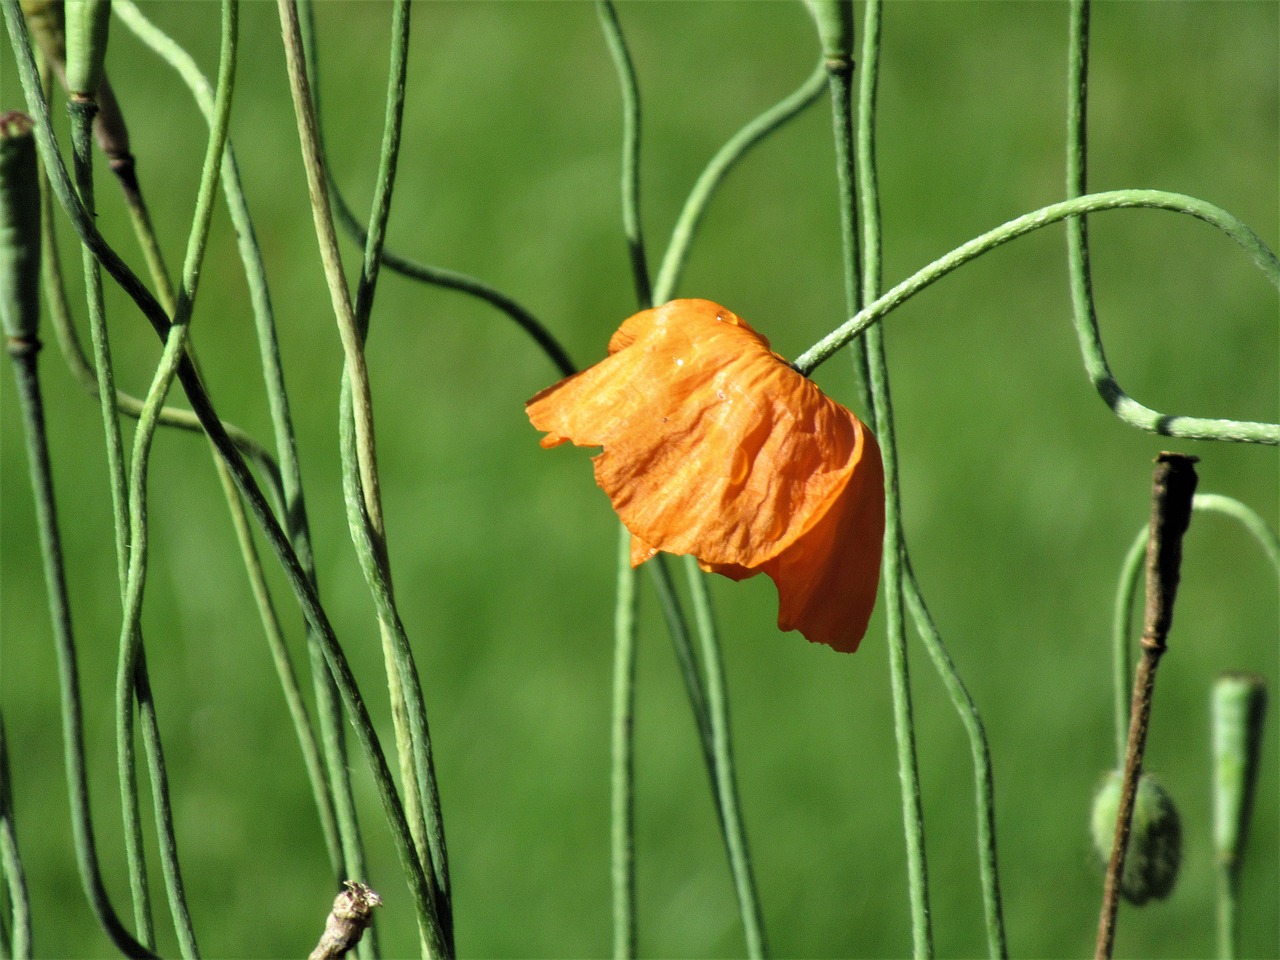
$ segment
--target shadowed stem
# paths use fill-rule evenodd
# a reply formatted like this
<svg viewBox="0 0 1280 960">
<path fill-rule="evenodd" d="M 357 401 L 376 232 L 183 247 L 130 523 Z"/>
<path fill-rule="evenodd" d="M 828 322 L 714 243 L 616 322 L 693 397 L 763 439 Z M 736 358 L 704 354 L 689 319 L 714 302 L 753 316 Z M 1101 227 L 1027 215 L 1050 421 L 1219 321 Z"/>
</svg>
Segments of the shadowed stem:
<svg viewBox="0 0 1280 960">
<path fill-rule="evenodd" d="M 1141 646 L 1142 654 L 1134 680 L 1131 719 L 1115 833 L 1104 888 L 1095 955 L 1096 960 L 1108 960 L 1112 956 L 1122 873 L 1128 844 L 1138 780 L 1141 773 L 1158 665 L 1166 647 L 1180 575 L 1182 539 L 1189 524 L 1197 478 L 1194 467 L 1197 458 L 1175 453 L 1159 454 L 1153 476 L 1151 525 L 1146 555 L 1146 608 Z"/>
</svg>

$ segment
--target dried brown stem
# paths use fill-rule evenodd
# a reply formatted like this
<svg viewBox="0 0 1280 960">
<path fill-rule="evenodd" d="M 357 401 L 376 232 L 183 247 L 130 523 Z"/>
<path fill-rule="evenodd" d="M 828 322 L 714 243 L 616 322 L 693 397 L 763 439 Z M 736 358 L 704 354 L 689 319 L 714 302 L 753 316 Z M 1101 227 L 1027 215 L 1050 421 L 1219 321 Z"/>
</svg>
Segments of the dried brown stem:
<svg viewBox="0 0 1280 960">
<path fill-rule="evenodd" d="M 345 888 L 335 899 L 332 910 L 327 919 L 325 930 L 317 946 L 310 954 L 308 960 L 333 960 L 342 956 L 355 947 L 372 922 L 372 910 L 383 903 L 378 894 L 363 883 L 349 880 L 344 883 Z"/>
<path fill-rule="evenodd" d="M 1180 575 L 1182 540 L 1190 521 L 1192 500 L 1197 483 L 1194 456 L 1166 452 L 1158 455 L 1153 476 L 1152 513 L 1146 560 L 1146 603 L 1141 658 L 1135 674 L 1122 790 L 1111 856 L 1106 877 L 1094 960 L 1110 960 L 1113 951 L 1120 885 L 1150 717 L 1157 668 L 1161 656 L 1165 652 Z"/>
</svg>

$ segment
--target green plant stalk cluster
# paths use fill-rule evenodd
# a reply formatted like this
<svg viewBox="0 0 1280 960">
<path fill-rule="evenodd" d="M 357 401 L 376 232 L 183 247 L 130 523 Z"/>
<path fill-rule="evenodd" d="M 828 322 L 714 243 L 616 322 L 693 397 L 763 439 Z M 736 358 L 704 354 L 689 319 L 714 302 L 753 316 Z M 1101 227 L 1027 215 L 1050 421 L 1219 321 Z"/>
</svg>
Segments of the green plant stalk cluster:
<svg viewBox="0 0 1280 960">
<path fill-rule="evenodd" d="M 344 482 L 349 523 L 359 557 L 378 609 L 406 811 L 419 859 L 423 862 L 431 905 L 421 932 L 424 949 L 430 956 L 451 956 L 453 952 L 447 857 L 423 699 L 408 640 L 394 604 L 378 480 L 371 393 L 364 353 L 364 339 L 394 179 L 402 109 L 408 33 L 407 5 L 397 3 L 390 88 L 375 204 L 355 307 L 351 303 L 341 266 L 307 70 L 296 3 L 280 0 L 279 6 L 290 79 L 317 234 L 345 357 L 342 409 L 343 435 L 348 416 L 353 424 L 354 443 L 343 441 L 344 471 L 351 473 L 352 453 L 359 473 L 354 482 Z"/>
<path fill-rule="evenodd" d="M 247 465 L 221 423 L 193 367 L 185 359 L 179 363 L 177 375 L 199 420 L 232 472 L 235 482 L 275 553 L 308 621 L 316 632 L 367 760 L 419 915 L 424 917 L 432 909 L 424 877 L 414 852 L 402 806 L 368 712 L 337 638 L 293 549 Z M 100 235 L 75 196 L 53 140 L 47 109 L 16 0 L 0 0 L 23 89 L 33 118 L 52 189 L 72 221 L 82 241 L 90 246 L 104 267 L 136 303 L 160 336 L 166 336 L 170 321 L 151 294 Z"/>
<path fill-rule="evenodd" d="M 117 731 L 122 789 L 133 779 L 132 735 L 132 706 L 135 695 L 134 680 L 143 657 L 140 621 L 146 580 L 149 537 L 147 527 L 147 482 L 151 445 L 162 409 L 180 362 L 187 359 L 187 340 L 215 198 L 219 167 L 229 125 L 238 33 L 238 5 L 236 0 L 224 0 L 222 11 L 222 36 L 215 116 L 205 154 L 177 300 L 161 358 L 134 434 L 127 501 L 129 508 L 128 570 L 125 589 L 125 612 L 121 631 L 116 693 Z M 198 951 L 185 902 L 173 836 L 162 834 L 161 853 L 175 914 L 175 924 L 183 957 L 197 957 Z M 165 780 L 162 768 L 154 780 L 161 785 Z M 112 393 L 103 389 L 104 398 L 110 399 Z"/>
<path fill-rule="evenodd" d="M 84 730 L 79 683 L 79 674 L 54 496 L 42 400 L 38 376 L 36 343 L 10 343 L 9 352 L 14 364 L 25 435 L 58 667 L 65 764 L 71 813 L 73 841 L 82 885 L 96 918 L 115 948 L 128 957 L 154 957 L 152 952 L 127 931 L 113 907 L 102 880 L 92 822 L 85 757 Z"/>
<path fill-rule="evenodd" d="M 114 407 L 114 377 L 104 312 L 102 281 L 97 262 L 87 247 L 82 247 L 82 264 L 101 410 L 106 438 L 107 458 L 114 524 L 118 579 L 123 603 L 125 594 L 129 551 L 128 498 L 121 429 Z M 132 705 L 123 730 L 118 730 L 119 775 L 128 873 L 139 940 L 154 949 L 154 930 L 145 864 L 132 732 Z M 93 187 L 91 126 L 96 104 L 91 100 L 73 98 L 67 102 L 71 120 L 71 136 L 77 187 L 86 209 L 92 214 L 95 207 Z M 145 669 L 145 661 L 140 661 L 140 669 Z"/>
<path fill-rule="evenodd" d="M 307 625 L 307 644 L 323 749 L 322 763 L 306 711 L 242 510 L 237 499 L 232 512 L 251 582 L 307 767 L 337 882 L 346 877 L 365 876 L 363 847 L 354 807 L 338 690 L 315 631 Z M 234 151 L 229 143 L 223 156 L 220 180 L 237 239 L 249 289 L 268 401 L 280 462 L 278 470 L 264 450 L 256 459 L 275 479 L 273 486 L 281 515 L 288 519 L 288 535 L 314 591 L 317 582 L 295 438 L 263 259 L 242 187 Z M 207 120 L 213 120 L 213 91 L 192 58 L 142 15 L 130 0 L 115 0 L 114 9 L 127 26 L 180 74 Z M 359 944 L 362 952 L 369 950 L 374 942 L 372 933 Z M 203 430 L 195 416 L 178 410 L 190 419 L 193 429 Z M 234 483 L 223 470 L 224 482 Z"/>
</svg>

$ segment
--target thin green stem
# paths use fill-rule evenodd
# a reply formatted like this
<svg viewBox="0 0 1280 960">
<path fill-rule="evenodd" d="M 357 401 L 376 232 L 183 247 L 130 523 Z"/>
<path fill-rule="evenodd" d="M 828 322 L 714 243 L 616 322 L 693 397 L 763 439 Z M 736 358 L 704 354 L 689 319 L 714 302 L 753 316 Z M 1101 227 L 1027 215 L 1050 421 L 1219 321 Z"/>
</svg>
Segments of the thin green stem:
<svg viewBox="0 0 1280 960">
<path fill-rule="evenodd" d="M 177 374 L 193 410 L 231 472 L 237 486 L 273 550 L 309 624 L 314 628 L 369 766 L 416 909 L 424 925 L 435 909 L 386 759 L 346 657 L 312 585 L 288 539 L 235 444 L 231 440 L 192 365 L 185 358 L 179 362 Z M 18 0 L 0 0 L 16 65 L 50 185 L 79 236 L 141 311 L 160 337 L 166 338 L 170 321 L 153 296 L 101 236 L 74 193 L 53 137 L 47 102 L 43 96 Z"/>
<path fill-rule="evenodd" d="M 180 950 L 184 958 L 197 958 L 199 954 L 179 863 L 176 836 L 166 765 L 161 740 L 159 722 L 148 674 L 145 669 L 145 657 L 140 651 L 133 686 L 138 707 L 150 783 L 162 871 L 165 879 L 167 896 Z"/>
<path fill-rule="evenodd" d="M 687 559 L 696 622 L 704 654 L 701 673 L 690 642 L 687 623 L 662 555 L 650 564 L 695 717 L 732 874 L 748 952 L 753 958 L 765 955 L 766 946 L 743 821 L 739 809 L 719 640 L 703 574 L 692 557 Z M 597 10 L 619 77 L 624 107 L 624 139 L 621 183 L 624 233 L 631 251 L 634 280 L 641 309 L 666 301 L 675 285 L 697 227 L 715 191 L 729 170 L 756 144 L 813 100 L 805 87 L 747 125 L 717 153 L 694 186 L 674 230 L 658 281 L 651 289 L 641 226 L 639 173 L 640 101 L 634 68 L 611 0 L 600 0 Z M 629 555 L 619 557 L 619 580 L 629 565 Z"/>
<path fill-rule="evenodd" d="M 297 6 L 283 0 L 279 4 L 291 85 L 321 251 L 344 351 L 346 372 L 341 400 L 344 466 L 349 526 L 378 610 L 408 820 L 421 859 L 431 865 L 427 880 L 435 905 L 430 925 L 422 929 L 424 951 L 433 956 L 452 956 L 453 947 L 447 859 L 442 818 L 423 698 L 406 633 L 394 604 L 377 472 L 371 396 L 363 347 L 395 172 L 403 104 L 409 19 L 407 3 L 397 4 L 393 27 L 392 63 L 379 176 L 356 306 L 351 305 L 343 278 L 319 143 L 312 94 L 306 72 Z M 346 434 L 349 420 L 354 425 L 353 436 Z"/>
<path fill-rule="evenodd" d="M 891 686 L 906 853 L 914 955 L 918 958 L 933 956 L 925 837 L 903 611 L 903 549 L 897 455 L 888 367 L 882 335 L 878 329 L 868 330 L 864 337 L 873 414 L 884 466 L 885 482 L 885 532 L 882 563 Z M 874 158 L 874 91 L 878 58 L 879 4 L 872 0 L 867 4 L 867 18 L 874 26 L 867 32 L 873 42 L 863 55 L 863 79 L 855 149 L 851 73 L 840 69 L 830 71 L 837 178 L 841 183 L 840 196 L 858 202 L 858 217 L 850 213 L 842 217 L 846 289 L 857 287 L 861 303 L 876 297 L 880 271 L 880 236 L 878 192 Z M 859 219 L 864 229 L 860 244 L 853 232 Z M 861 249 L 861 265 L 853 256 Z"/>
<path fill-rule="evenodd" d="M 123 597 L 130 548 L 128 524 L 128 498 L 121 429 L 114 403 L 114 375 L 105 316 L 101 275 L 97 261 L 87 246 L 82 246 L 82 262 L 101 412 L 105 435 L 109 484 L 113 513 L 118 580 Z M 132 702 L 130 698 L 126 735 L 119 737 L 121 809 L 123 821 L 127 868 L 138 936 L 148 948 L 155 949 L 155 935 L 143 841 L 132 731 Z M 93 178 L 92 123 L 98 108 L 95 101 L 72 98 L 67 104 L 71 122 L 71 137 L 77 186 L 81 201 L 92 216 L 95 209 Z"/>
<path fill-rule="evenodd" d="M 233 505 L 232 514 L 233 526 L 246 563 L 246 569 L 269 648 L 293 723 L 318 809 L 323 833 L 335 869 L 341 869 L 343 854 L 326 770 L 264 573 L 248 519 L 231 475 L 220 472 L 229 504 Z"/>
<path fill-rule="evenodd" d="M 1219 960 L 1234 960 L 1238 955 L 1239 932 L 1238 915 L 1239 887 L 1239 872 L 1235 865 L 1220 863 L 1216 867 L 1216 923 L 1218 955 Z"/>
<path fill-rule="evenodd" d="M 341 425 L 345 491 L 351 533 L 378 611 L 395 724 L 406 810 L 421 858 L 431 864 L 430 880 L 443 930 L 423 930 L 424 947 L 434 954 L 453 954 L 447 851 L 424 700 L 407 635 L 395 605 L 378 490 L 370 392 L 363 351 L 395 176 L 403 109 L 409 29 L 408 2 L 396 3 L 392 29 L 393 41 L 381 156 L 361 275 L 354 309 L 346 300 L 330 206 L 311 89 L 306 73 L 297 7 L 281 2 L 291 78 L 316 222 L 344 345 L 347 373 L 342 386 Z"/>
<path fill-rule="evenodd" d="M 636 573 L 631 564 L 631 532 L 620 523 L 616 575 L 614 638 L 614 678 L 612 720 L 611 829 L 614 955 L 618 959 L 634 957 L 637 949 L 634 838 L 634 736 L 636 621 Z M 620 182 L 623 231 L 628 247 L 639 309 L 652 307 L 652 291 L 643 236 L 640 203 L 639 156 L 641 133 L 640 97 L 634 65 L 612 0 L 597 0 L 597 14 L 618 74 L 623 106 L 623 138 Z"/>
<path fill-rule="evenodd" d="M 82 885 L 98 922 L 116 948 L 129 957 L 154 957 L 153 952 L 128 933 L 111 904 L 102 880 L 91 817 L 77 659 L 53 489 L 36 355 L 40 345 L 36 342 L 9 341 L 8 350 L 13 360 L 26 437 L 28 457 L 59 675 L 64 754 L 74 844 Z M 20 21 L 15 5 L 4 7 L 11 37 Z"/>
<path fill-rule="evenodd" d="M 436 940 L 441 940 L 449 956 L 453 951 L 452 910 L 449 889 L 449 873 L 442 815 L 424 699 L 408 636 L 391 595 L 389 579 L 382 574 L 368 520 L 364 513 L 364 498 L 360 489 L 354 447 L 356 442 L 347 385 L 344 380 L 340 405 L 340 442 L 343 464 L 343 486 L 353 543 L 373 597 L 380 622 L 384 627 L 384 654 L 389 678 L 403 678 L 404 694 L 398 703 L 404 728 L 407 765 L 402 764 L 402 776 L 408 777 L 424 801 L 418 813 L 420 838 L 415 837 L 420 856 L 431 866 L 428 880 L 443 929 L 428 933 L 428 945 L 433 952 L 439 950 Z M 393 701 L 393 718 L 398 704 Z"/>
<path fill-rule="evenodd" d="M 999 877 L 994 776 L 989 746 L 981 716 L 945 647 L 940 633 L 928 609 L 904 546 L 903 561 L 906 604 L 918 632 L 959 715 L 969 741 L 975 781 L 974 785 L 980 877 L 982 885 L 989 954 L 993 958 L 1008 957 Z"/>
<path fill-rule="evenodd" d="M 1007 957 L 997 854 L 994 781 L 989 747 L 980 714 L 948 653 L 929 612 L 911 564 L 902 524 L 895 436 L 882 327 L 867 330 L 865 349 L 875 418 L 885 456 L 886 488 L 886 525 L 885 562 L 886 598 L 889 603 L 889 634 L 893 637 L 893 617 L 901 615 L 902 593 L 919 634 L 968 736 L 974 773 L 979 868 L 989 955 L 993 958 Z M 880 0 L 868 0 L 865 10 L 855 149 L 863 234 L 859 304 L 874 299 L 879 292 L 882 270 L 880 213 L 875 148 L 875 124 L 882 11 Z M 932 950 L 926 868 L 921 862 L 922 896 L 913 894 L 913 922 L 923 914 L 923 935 L 916 938 L 916 952 Z M 839 132 L 848 121 L 837 119 L 837 155 L 842 167 L 849 166 L 848 148 L 840 145 Z M 890 549 L 899 551 L 900 568 L 892 570 L 888 563 Z M 838 102 L 848 103 L 849 93 L 832 87 Z M 909 713 L 909 688 L 904 679 L 906 705 Z M 858 246 L 846 240 L 846 250 Z M 918 841 L 923 852 L 923 835 Z"/>
<path fill-rule="evenodd" d="M 1130 189 L 1091 194 L 1052 204 L 1016 218 L 963 244 L 912 275 L 863 308 L 857 314 L 795 359 L 794 366 L 807 376 L 852 339 L 907 300 L 962 265 L 1003 244 L 1038 229 L 1085 213 L 1138 208 L 1168 210 L 1210 223 L 1238 244 L 1275 287 L 1280 288 L 1280 260 L 1248 226 L 1224 209 L 1195 198 L 1163 191 Z M 1203 418 L 1158 413 L 1128 396 L 1114 380 L 1094 381 L 1115 414 L 1128 424 L 1159 434 L 1194 439 L 1212 439 L 1280 445 L 1280 424 Z"/>
<path fill-rule="evenodd" d="M 837 163 L 843 166 L 853 163 L 849 156 L 854 144 L 853 111 L 839 106 L 850 101 L 854 63 L 848 58 L 836 60 L 828 58 L 826 65 L 828 73 L 828 87 L 832 109 L 833 134 L 837 152 Z M 846 263 L 858 264 L 863 262 L 859 229 L 858 201 L 852 177 L 837 177 L 843 253 Z M 864 338 L 857 338 L 850 342 L 849 347 L 861 409 L 866 415 L 872 429 L 876 429 L 874 404 L 870 390 L 870 374 Z M 846 306 L 850 315 L 856 314 L 863 304 L 861 284 L 857 270 L 844 270 Z M 864 82 L 869 76 L 874 84 L 875 70 L 861 73 Z M 868 20 L 873 16 L 873 6 L 867 3 L 866 9 Z"/>
<path fill-rule="evenodd" d="M 615 960 L 625 960 L 636 955 L 634 840 L 634 730 L 636 619 L 637 609 L 636 574 L 630 564 L 631 533 L 620 523 L 617 570 L 614 633 L 613 693 L 611 724 L 611 854 L 613 953 Z"/>
<path fill-rule="evenodd" d="M 666 555 L 659 553 L 644 565 L 651 577 L 666 627 L 671 639 L 693 714 L 706 767 L 711 781 L 714 800 L 719 797 L 718 770 L 714 757 L 714 739 L 707 701 L 697 664 L 686 618 L 676 592 Z M 723 830 L 723 813 L 717 801 L 715 809 Z"/>
<path fill-rule="evenodd" d="M 1145 525 L 1132 542 L 1123 562 L 1113 610 L 1112 649 L 1112 670 L 1116 749 L 1116 770 L 1122 770 L 1128 741 L 1133 670 L 1132 651 L 1129 641 L 1134 600 L 1138 592 L 1149 531 Z"/>
<path fill-rule="evenodd" d="M 653 301 L 660 304 L 670 299 L 675 291 L 688 258 L 690 246 L 714 193 L 730 171 L 751 149 L 810 105 L 822 94 L 826 84 L 826 66 L 822 62 L 797 90 L 747 124 L 724 144 L 700 175 L 689 194 L 674 227 L 653 287 Z"/>
<path fill-rule="evenodd" d="M 117 731 L 122 785 L 132 775 L 132 709 L 138 665 L 143 662 L 140 620 L 146 580 L 149 540 L 147 528 L 147 480 L 151 445 L 163 405 L 181 362 L 188 358 L 188 333 L 214 204 L 221 158 L 229 126 L 238 34 L 238 0 L 224 0 L 222 11 L 222 37 L 214 121 L 206 149 L 176 305 L 164 349 L 135 432 L 130 474 L 130 545 L 124 621 L 122 625 L 116 689 Z M 185 957 L 198 957 L 198 949 L 183 896 L 175 843 L 171 830 L 164 830 L 164 864 L 181 951 Z M 152 760 L 153 783 L 167 791 L 163 765 Z M 153 745 L 159 742 L 158 729 L 149 724 L 148 739 Z M 166 813 L 167 796 L 158 799 L 158 813 Z M 154 705 L 148 707 L 154 721 Z"/>
<path fill-rule="evenodd" d="M 280 463 L 280 496 L 291 542 L 314 589 L 317 583 L 296 443 L 263 258 L 242 186 L 234 150 L 229 141 L 223 154 L 220 181 L 234 230 L 249 289 L 268 401 Z M 323 747 L 326 778 L 311 774 L 313 790 L 338 880 L 365 875 L 363 847 L 355 814 L 338 691 L 313 630 L 308 625 L 307 642 Z M 202 113 L 211 124 L 215 113 L 212 87 L 190 55 L 142 15 L 130 0 L 116 0 L 112 10 L 135 34 L 178 72 L 192 93 Z M 251 562 L 246 564 L 273 651 L 277 649 L 271 637 L 280 631 L 269 599 Z M 305 758 L 313 749 L 309 722 L 299 727 L 306 713 L 299 713 L 289 690 L 292 666 L 281 677 Z M 243 520 L 243 508 L 232 509 L 238 532 Z M 336 849 L 330 837 L 335 819 L 340 849 Z M 194 429 L 202 429 L 194 416 L 186 413 Z"/>
<path fill-rule="evenodd" d="M 617 73 L 622 97 L 623 115 L 623 134 L 621 182 L 623 228 L 631 261 L 637 299 L 643 310 L 653 305 L 653 298 L 643 234 L 640 201 L 640 175 L 641 113 L 639 92 L 635 68 L 619 22 L 616 8 L 612 0 L 597 0 L 597 12 Z"/>
<path fill-rule="evenodd" d="M 702 663 L 713 744 L 713 755 L 716 769 L 715 784 L 726 846 L 743 923 L 748 957 L 759 958 L 768 954 L 743 820 L 739 808 L 728 708 L 728 696 L 720 650 L 719 634 L 706 583 L 706 576 L 692 555 L 683 558 L 702 651 Z"/>
<path fill-rule="evenodd" d="M 18 850 L 7 739 L 2 716 L 0 716 L 0 862 L 2 866 L 12 925 L 6 945 L 13 960 L 28 960 L 32 955 L 32 941 L 30 908 L 23 864 Z"/>
</svg>

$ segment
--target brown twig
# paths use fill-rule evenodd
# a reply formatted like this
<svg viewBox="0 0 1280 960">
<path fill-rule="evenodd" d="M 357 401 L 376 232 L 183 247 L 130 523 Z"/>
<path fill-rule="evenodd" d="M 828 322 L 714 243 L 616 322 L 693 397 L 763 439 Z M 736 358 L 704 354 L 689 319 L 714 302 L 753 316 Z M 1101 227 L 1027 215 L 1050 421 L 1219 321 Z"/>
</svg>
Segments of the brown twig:
<svg viewBox="0 0 1280 960">
<path fill-rule="evenodd" d="M 1111 856 L 1106 877 L 1094 960 L 1109 960 L 1113 952 L 1120 885 L 1151 710 L 1157 666 L 1166 648 L 1180 573 L 1182 539 L 1189 524 L 1193 496 L 1197 483 L 1194 456 L 1165 452 L 1157 456 L 1153 479 L 1151 524 L 1146 557 L 1146 603 L 1141 658 L 1135 674 L 1122 790 Z"/>
<path fill-rule="evenodd" d="M 317 946 L 310 954 L 308 960 L 331 960 L 341 957 L 356 946 L 365 931 L 372 924 L 372 910 L 383 903 L 379 895 L 363 883 L 348 880 L 344 883 L 345 888 L 335 899 L 332 910 L 327 919 L 325 930 Z"/>
</svg>

